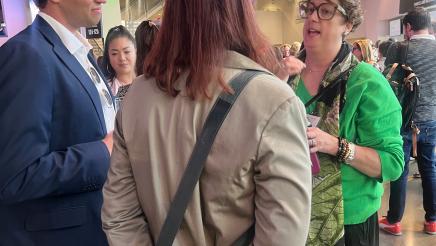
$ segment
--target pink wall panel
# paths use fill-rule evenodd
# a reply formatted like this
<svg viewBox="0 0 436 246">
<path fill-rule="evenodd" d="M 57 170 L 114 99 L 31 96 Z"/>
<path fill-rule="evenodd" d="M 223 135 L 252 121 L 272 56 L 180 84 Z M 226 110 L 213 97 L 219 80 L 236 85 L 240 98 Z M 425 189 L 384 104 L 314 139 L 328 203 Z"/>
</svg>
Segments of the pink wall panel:
<svg viewBox="0 0 436 246">
<path fill-rule="evenodd" d="M 28 25 L 30 24 L 28 15 L 29 13 L 28 0 L 3 0 L 3 11 L 7 28 L 8 37 L 0 37 L 0 46 L 4 44 L 8 39 L 15 35 L 22 30 Z"/>
<path fill-rule="evenodd" d="M 379 20 L 387 20 L 392 19 L 398 16 L 399 14 L 399 12 L 400 0 L 381 0 L 379 1 L 379 10 L 378 8 L 379 16 Z"/>
</svg>

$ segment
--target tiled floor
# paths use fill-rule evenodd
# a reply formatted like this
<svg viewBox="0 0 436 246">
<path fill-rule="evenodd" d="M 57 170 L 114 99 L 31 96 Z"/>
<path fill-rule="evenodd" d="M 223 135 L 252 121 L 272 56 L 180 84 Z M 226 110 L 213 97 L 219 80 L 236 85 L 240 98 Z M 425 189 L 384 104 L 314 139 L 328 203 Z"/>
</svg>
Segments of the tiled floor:
<svg viewBox="0 0 436 246">
<path fill-rule="evenodd" d="M 408 189 L 405 212 L 402 222 L 403 236 L 394 236 L 380 231 L 380 246 L 436 246 L 436 235 L 428 235 L 423 232 L 424 212 L 422 204 L 422 195 L 421 180 L 410 177 L 408 184 Z M 379 212 L 379 216 L 385 215 L 388 208 L 389 190 L 389 184 L 386 184 L 384 198 L 383 196 L 382 206 Z M 411 163 L 410 170 L 410 176 L 417 170 L 415 163 Z"/>
</svg>

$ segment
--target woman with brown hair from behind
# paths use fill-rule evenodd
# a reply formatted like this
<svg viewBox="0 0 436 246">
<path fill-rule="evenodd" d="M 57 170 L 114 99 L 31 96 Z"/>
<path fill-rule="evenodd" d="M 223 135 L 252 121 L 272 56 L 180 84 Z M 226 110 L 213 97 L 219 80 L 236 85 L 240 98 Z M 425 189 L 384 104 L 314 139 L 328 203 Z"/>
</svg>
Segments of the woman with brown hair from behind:
<svg viewBox="0 0 436 246">
<path fill-rule="evenodd" d="M 111 245 L 153 245 L 158 237 L 194 146 L 206 119 L 217 98 L 224 91 L 233 92 L 227 82 L 247 69 L 262 72 L 248 83 L 222 124 L 206 161 L 199 181 L 193 192 L 183 218 L 182 225 L 175 238 L 174 245 L 231 245 L 254 225 L 253 245 L 304 245 L 307 239 L 310 213 L 311 177 L 309 150 L 305 132 L 307 123 L 304 107 L 291 88 L 277 78 L 271 71 L 278 72 L 280 66 L 271 46 L 260 32 L 254 17 L 254 9 L 251 0 L 175 0 L 165 2 L 164 18 L 156 41 L 144 64 L 144 75 L 137 78 L 124 102 L 122 110 L 118 113 L 110 168 L 104 190 L 104 203 L 102 211 L 103 228 Z"/>
</svg>

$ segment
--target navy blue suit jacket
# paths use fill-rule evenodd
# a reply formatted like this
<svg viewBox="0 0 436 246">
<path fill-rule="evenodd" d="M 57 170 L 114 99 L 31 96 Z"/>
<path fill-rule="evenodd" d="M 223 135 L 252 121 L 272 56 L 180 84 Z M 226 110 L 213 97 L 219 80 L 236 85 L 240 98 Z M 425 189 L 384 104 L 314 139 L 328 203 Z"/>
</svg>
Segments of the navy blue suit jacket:
<svg viewBox="0 0 436 246">
<path fill-rule="evenodd" d="M 109 153 L 102 140 L 106 134 L 105 122 L 98 93 L 91 79 L 73 55 L 69 52 L 53 29 L 38 15 L 33 24 L 0 47 L 0 230 L 0 245 L 42 245 L 46 246 L 55 245 L 108 245 L 101 227 L 100 213 L 102 202 L 102 194 L 101 189 L 105 181 L 109 164 Z"/>
</svg>

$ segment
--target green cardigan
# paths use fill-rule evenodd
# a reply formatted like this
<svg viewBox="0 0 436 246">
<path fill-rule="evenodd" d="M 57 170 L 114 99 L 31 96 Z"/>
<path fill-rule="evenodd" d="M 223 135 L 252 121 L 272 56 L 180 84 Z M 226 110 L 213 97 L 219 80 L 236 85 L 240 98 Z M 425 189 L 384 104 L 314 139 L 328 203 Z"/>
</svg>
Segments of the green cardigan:
<svg viewBox="0 0 436 246">
<path fill-rule="evenodd" d="M 346 97 L 346 102 L 340 115 L 339 124 L 340 136 L 360 146 L 365 146 L 375 149 L 380 157 L 382 168 L 381 178 L 379 179 L 369 177 L 343 162 L 341 169 L 344 205 L 344 221 L 346 225 L 363 223 L 380 208 L 383 191 L 383 183 L 395 180 L 401 175 L 404 165 L 403 141 L 400 134 L 401 120 L 401 107 L 388 83 L 381 73 L 367 63 L 361 62 L 353 70 L 347 82 Z M 305 104 L 311 97 L 303 83 L 299 83 L 296 93 Z"/>
</svg>

